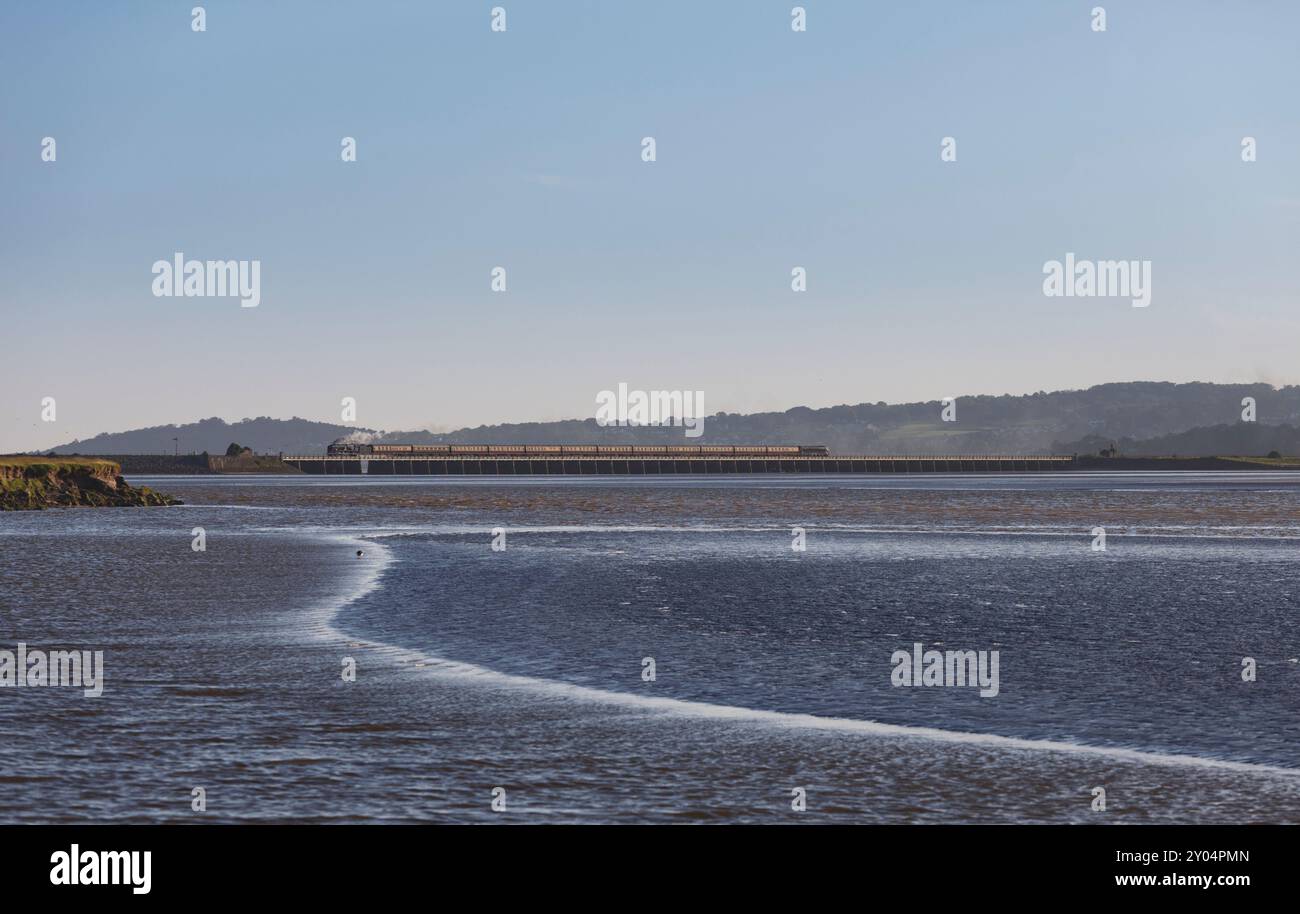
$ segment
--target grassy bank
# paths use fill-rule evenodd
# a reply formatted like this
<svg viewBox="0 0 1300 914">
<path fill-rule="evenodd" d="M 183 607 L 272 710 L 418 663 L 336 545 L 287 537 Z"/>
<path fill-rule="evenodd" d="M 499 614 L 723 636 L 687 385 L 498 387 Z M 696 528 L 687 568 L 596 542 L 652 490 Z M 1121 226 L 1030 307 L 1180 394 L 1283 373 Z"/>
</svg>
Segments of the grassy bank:
<svg viewBox="0 0 1300 914">
<path fill-rule="evenodd" d="M 112 461 L 94 458 L 71 458 L 16 456 L 0 456 L 0 510 L 37 510 L 48 507 L 140 507 L 179 504 L 178 500 L 143 487 L 138 489 L 131 486 L 122 478 L 120 465 Z"/>
</svg>

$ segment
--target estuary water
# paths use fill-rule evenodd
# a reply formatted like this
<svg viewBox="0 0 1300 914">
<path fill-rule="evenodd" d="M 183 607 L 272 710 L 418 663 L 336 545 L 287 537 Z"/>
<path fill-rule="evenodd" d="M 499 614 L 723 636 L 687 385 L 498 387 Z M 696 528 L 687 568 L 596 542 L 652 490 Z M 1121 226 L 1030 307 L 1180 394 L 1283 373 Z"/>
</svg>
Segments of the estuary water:
<svg viewBox="0 0 1300 914">
<path fill-rule="evenodd" d="M 466 478 L 132 477 L 186 501 L 178 508 L 65 510 L 0 515 L 0 648 L 103 650 L 106 682 L 98 699 L 68 687 L 0 688 L 0 821 L 953 822 L 1300 822 L 1300 473 L 748 478 Z M 914 650 L 996 655 L 996 685 L 898 685 Z"/>
</svg>

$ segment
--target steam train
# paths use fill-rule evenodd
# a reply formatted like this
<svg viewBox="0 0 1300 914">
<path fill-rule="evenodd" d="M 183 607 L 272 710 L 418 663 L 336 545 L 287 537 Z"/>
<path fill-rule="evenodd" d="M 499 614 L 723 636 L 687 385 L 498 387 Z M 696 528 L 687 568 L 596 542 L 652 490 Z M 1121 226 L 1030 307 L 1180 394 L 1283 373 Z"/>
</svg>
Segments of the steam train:
<svg viewBox="0 0 1300 914">
<path fill-rule="evenodd" d="M 636 457 L 641 458 L 707 456 L 830 456 L 826 446 L 742 446 L 720 445 L 670 445 L 666 446 L 608 445 L 443 445 L 377 444 L 346 442 L 336 442 L 328 446 L 327 454 L 331 456 L 399 456 L 422 457 L 463 456 L 566 456 Z"/>
</svg>

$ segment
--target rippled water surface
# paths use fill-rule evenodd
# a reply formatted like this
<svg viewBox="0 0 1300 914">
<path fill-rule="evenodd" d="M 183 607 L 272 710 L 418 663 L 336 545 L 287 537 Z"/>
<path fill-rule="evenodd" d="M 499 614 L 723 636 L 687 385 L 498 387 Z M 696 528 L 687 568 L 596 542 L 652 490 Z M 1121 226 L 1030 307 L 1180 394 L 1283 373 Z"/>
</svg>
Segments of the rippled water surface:
<svg viewBox="0 0 1300 914">
<path fill-rule="evenodd" d="M 1296 821 L 1300 816 L 1300 655 L 1295 620 L 1300 542 L 1300 479 L 1284 473 L 764 479 L 405 480 L 163 477 L 141 481 L 185 499 L 180 508 L 72 510 L 0 515 L 0 645 L 104 650 L 107 683 L 100 699 L 59 688 L 0 689 L 0 821 L 191 820 L 191 790 L 206 789 L 209 820 L 448 821 L 1066 821 Z M 917 643 L 939 650 L 998 651 L 998 695 L 981 698 L 978 688 L 894 688 L 890 656 Z M 792 788 L 808 790 L 808 812 L 790 810 Z M 1091 810 L 1093 787 L 1107 787 L 1107 811 Z M 205 528 L 207 551 L 192 551 L 193 527 Z M 508 795 L 504 813 L 489 807 L 496 786 Z M 806 531 L 806 551 L 792 551 L 793 527 Z M 339 675 L 348 657 L 358 665 L 355 683 Z M 1106 551 L 1094 551 L 1094 527 L 1106 529 Z M 1242 681 L 1245 657 L 1254 659 L 1255 682 Z M 494 527 L 504 530 L 505 550 L 492 549 Z"/>
</svg>

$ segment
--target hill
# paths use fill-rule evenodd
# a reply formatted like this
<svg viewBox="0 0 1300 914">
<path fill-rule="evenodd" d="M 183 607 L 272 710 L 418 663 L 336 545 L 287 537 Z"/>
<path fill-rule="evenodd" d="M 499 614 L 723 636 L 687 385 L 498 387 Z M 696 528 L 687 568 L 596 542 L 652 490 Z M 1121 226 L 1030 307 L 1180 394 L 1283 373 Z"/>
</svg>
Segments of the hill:
<svg viewBox="0 0 1300 914">
<path fill-rule="evenodd" d="M 339 436 L 355 435 L 385 443 L 652 444 L 824 444 L 837 453 L 917 454 L 1090 453 L 1114 440 L 1150 441 L 1203 428 L 1239 423 L 1243 397 L 1255 397 L 1259 422 L 1251 428 L 1300 424 L 1300 385 L 1276 388 L 1263 384 L 1125 382 L 1098 385 L 1087 389 L 1015 395 L 957 396 L 956 422 L 943 422 L 939 401 L 900 404 L 868 403 L 821 408 L 795 407 L 785 411 L 744 415 L 721 413 L 705 418 L 702 437 L 686 439 L 681 428 L 602 428 L 592 419 L 479 426 L 441 435 L 428 432 L 381 432 L 301 419 L 278 420 L 265 417 L 230 423 L 214 418 L 195 423 L 102 435 L 54 448 L 55 453 L 111 454 L 172 453 L 174 436 L 182 452 L 223 453 L 233 440 L 262 453 L 318 453 Z M 1257 453 L 1258 448 L 1244 443 L 1228 452 Z"/>
<path fill-rule="evenodd" d="M 1240 419 L 1243 397 L 1254 397 L 1260 424 L 1300 423 L 1300 388 L 1203 383 L 1129 382 L 1099 385 L 1083 390 L 995 396 L 958 396 L 955 422 L 941 420 L 942 403 L 935 401 L 902 404 L 868 403 L 821 408 L 796 407 L 786 411 L 743 415 L 721 413 L 705 419 L 701 438 L 685 439 L 681 428 L 600 428 L 593 419 L 483 426 L 446 434 L 388 433 L 373 440 L 392 443 L 576 443 L 826 444 L 834 453 L 914 454 L 1075 453 L 1059 442 L 1073 442 L 1088 436 L 1141 439 L 1181 433 L 1216 422 L 1231 423 Z"/>
<path fill-rule="evenodd" d="M 89 439 L 75 441 L 49 449 L 56 454 L 126 455 L 133 454 L 172 454 L 176 449 L 182 454 L 196 453 L 225 454 L 231 442 L 237 441 L 258 453 L 321 453 L 330 442 L 357 430 L 353 427 L 296 418 L 284 419 L 261 417 L 230 423 L 214 417 L 187 424 L 158 426 L 122 432 L 101 434 Z"/>
</svg>

